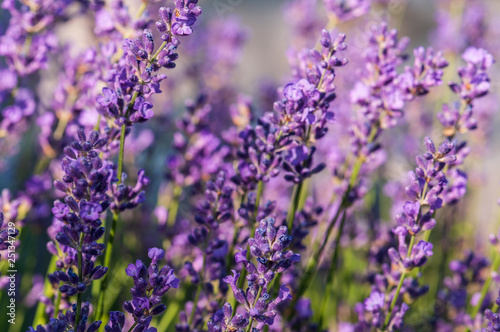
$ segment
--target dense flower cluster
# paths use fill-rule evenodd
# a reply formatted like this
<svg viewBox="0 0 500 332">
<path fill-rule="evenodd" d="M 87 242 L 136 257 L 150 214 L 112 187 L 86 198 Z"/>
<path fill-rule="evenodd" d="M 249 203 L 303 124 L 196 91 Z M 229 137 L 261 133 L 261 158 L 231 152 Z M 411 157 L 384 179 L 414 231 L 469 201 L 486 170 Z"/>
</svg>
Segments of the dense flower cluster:
<svg viewBox="0 0 500 332">
<path fill-rule="evenodd" d="M 498 212 L 491 209 L 498 188 L 495 119 L 498 102 L 493 78 L 498 75 L 494 59 L 500 54 L 492 0 L 438 1 L 435 7 L 418 8 L 407 0 L 293 0 L 283 3 L 284 20 L 277 19 L 274 5 L 215 0 L 202 10 L 198 0 L 112 0 L 108 1 L 36 0 L 4 0 L 0 7 L 0 163 L 2 191 L 0 206 L 0 305 L 7 304 L 7 321 L 0 320 L 0 331 L 61 332 L 214 332 L 397 331 L 480 332 L 500 331 L 500 232 L 484 240 Z M 288 73 L 270 56 L 287 42 Z M 245 23 L 258 16 L 259 27 L 251 34 L 235 15 L 245 7 Z M 423 17 L 435 10 L 435 24 L 420 30 Z M 424 45 L 423 30 L 430 32 L 428 45 Z M 399 27 L 413 38 L 400 37 Z"/>
<path fill-rule="evenodd" d="M 175 288 L 179 287 L 179 280 L 175 277 L 173 269 L 168 266 L 163 266 L 160 270 L 158 262 L 164 259 L 165 253 L 162 249 L 152 248 L 147 252 L 151 262 L 148 269 L 141 260 L 137 260 L 135 264 L 129 264 L 126 270 L 126 274 L 134 279 L 134 287 L 131 288 L 133 299 L 124 303 L 124 309 L 134 317 L 135 325 L 134 331 L 143 331 L 147 330 L 152 318 L 163 313 L 166 309 L 166 305 L 161 302 L 162 296 L 171 288 Z M 112 326 L 121 320 L 118 313 L 112 319 Z"/>
<path fill-rule="evenodd" d="M 248 259 L 246 249 L 235 254 L 236 263 L 242 263 L 246 272 L 246 280 L 249 286 L 245 291 L 237 285 L 241 274 L 233 270 L 233 274 L 224 278 L 224 282 L 228 283 L 231 288 L 237 303 L 245 307 L 245 313 L 233 315 L 233 308 L 228 302 L 217 312 L 209 323 L 209 331 L 230 331 L 242 329 L 248 326 L 252 327 L 254 320 L 257 324 L 254 330 L 260 331 L 266 325 L 273 325 L 277 312 L 276 308 L 279 304 L 292 298 L 289 289 L 284 284 L 279 287 L 277 296 L 273 299 L 272 294 L 275 277 L 289 268 L 293 262 L 300 261 L 300 255 L 294 253 L 290 250 L 284 250 L 292 243 L 292 237 L 288 235 L 286 226 L 275 228 L 275 221 L 272 217 L 260 221 L 259 226 L 255 232 L 255 237 L 248 240 L 251 255 L 256 259 L 257 265 Z"/>
</svg>

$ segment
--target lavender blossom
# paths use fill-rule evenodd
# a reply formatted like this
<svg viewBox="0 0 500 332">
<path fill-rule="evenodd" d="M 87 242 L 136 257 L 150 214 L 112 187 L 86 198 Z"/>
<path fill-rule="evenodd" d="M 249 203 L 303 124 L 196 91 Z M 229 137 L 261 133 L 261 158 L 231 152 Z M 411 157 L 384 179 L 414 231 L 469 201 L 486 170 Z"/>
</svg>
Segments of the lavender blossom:
<svg viewBox="0 0 500 332">
<path fill-rule="evenodd" d="M 370 9 L 371 0 L 350 0 L 346 1 L 342 0 L 323 0 L 326 8 L 326 9 L 336 16 L 334 18 L 344 21 L 356 18 L 362 16 L 368 12 Z"/>
<path fill-rule="evenodd" d="M 133 279 L 135 285 L 131 289 L 133 300 L 124 302 L 124 310 L 133 315 L 135 323 L 133 331 L 137 332 L 142 331 L 150 331 L 148 328 L 153 317 L 162 314 L 166 309 L 166 305 L 162 303 L 161 297 L 171 288 L 179 288 L 179 280 L 175 277 L 173 269 L 167 265 L 159 268 L 159 261 L 163 260 L 165 253 L 162 249 L 154 248 L 148 249 L 148 256 L 152 260 L 148 269 L 141 260 L 137 260 L 135 264 L 129 264 L 126 270 L 126 274 Z M 123 319 L 119 313 L 112 315 L 111 325 L 111 329 L 107 328 L 106 331 L 112 331 L 113 327 L 117 325 L 123 326 Z"/>
<path fill-rule="evenodd" d="M 473 101 L 486 95 L 490 88 L 490 81 L 486 71 L 491 67 L 494 62 L 492 55 L 485 50 L 471 47 L 463 53 L 462 57 L 466 62 L 466 66 L 458 68 L 458 73 L 461 80 L 460 84 L 453 82 L 449 84 L 450 88 L 460 99 L 460 103 L 456 103 L 451 105 L 443 104 L 443 110 L 437 116 L 444 128 L 443 133 L 449 137 L 453 137 L 456 132 L 464 133 L 477 128 L 477 121 L 473 115 Z"/>
<path fill-rule="evenodd" d="M 259 228 L 256 229 L 256 237 L 249 239 L 250 253 L 256 258 L 257 266 L 247 259 L 247 252 L 243 250 L 235 255 L 237 263 L 241 262 L 247 272 L 248 289 L 244 291 L 237 286 L 240 274 L 233 270 L 233 276 L 227 276 L 224 280 L 231 288 L 237 302 L 245 307 L 245 315 L 236 315 L 231 320 L 232 306 L 227 302 L 223 308 L 215 314 L 209 325 L 211 331 L 221 330 L 229 331 L 246 327 L 250 321 L 250 325 L 253 325 L 253 321 L 257 322 L 256 328 L 259 332 L 265 325 L 272 326 L 277 312 L 275 308 L 282 302 L 292 298 L 289 289 L 283 285 L 279 289 L 277 298 L 271 300 L 271 283 L 277 274 L 282 273 L 290 267 L 292 263 L 300 260 L 300 255 L 294 253 L 290 250 L 285 250 L 292 242 L 291 236 L 287 235 L 287 229 L 284 225 L 278 229 L 274 227 L 274 218 L 268 218 L 260 221 Z"/>
</svg>

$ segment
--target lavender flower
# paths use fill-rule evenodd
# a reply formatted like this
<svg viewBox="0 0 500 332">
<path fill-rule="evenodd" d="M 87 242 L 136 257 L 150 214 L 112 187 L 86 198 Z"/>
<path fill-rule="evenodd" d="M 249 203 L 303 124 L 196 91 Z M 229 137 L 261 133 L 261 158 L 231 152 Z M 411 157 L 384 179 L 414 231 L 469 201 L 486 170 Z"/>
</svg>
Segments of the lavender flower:
<svg viewBox="0 0 500 332">
<path fill-rule="evenodd" d="M 289 289 L 283 285 L 279 289 L 277 298 L 271 300 L 271 290 L 270 286 L 276 275 L 282 273 L 290 267 L 292 263 L 300 260 L 300 255 L 294 253 L 290 250 L 285 250 L 292 242 L 291 236 L 287 235 L 287 229 L 284 225 L 278 229 L 274 227 L 274 218 L 268 218 L 260 221 L 259 228 L 256 229 L 256 237 L 248 239 L 251 255 L 256 258 L 257 266 L 247 259 L 247 251 L 243 250 L 235 255 L 236 263 L 242 263 L 247 273 L 248 288 L 245 292 L 237 286 L 240 274 L 233 270 L 233 276 L 227 276 L 224 280 L 231 288 L 237 302 L 245 307 L 246 315 L 236 315 L 231 320 L 232 306 L 227 302 L 223 308 L 215 314 L 209 326 L 212 332 L 219 328 L 223 331 L 229 331 L 246 327 L 249 323 L 253 326 L 253 320 L 257 322 L 256 328 L 259 332 L 265 325 L 272 326 L 277 312 L 275 308 L 282 302 L 292 298 Z"/>
<path fill-rule="evenodd" d="M 174 52 L 180 43 L 179 37 L 191 34 L 193 25 L 202 11 L 200 7 L 196 6 L 197 0 L 175 0 L 176 9 L 162 7 L 159 11 L 161 19 L 156 23 L 156 27 L 161 34 L 162 44 L 156 49 L 152 32 L 146 29 L 143 31 L 142 38 L 132 39 L 124 39 L 122 45 L 125 54 L 107 75 L 107 79 L 110 87 L 103 88 L 102 95 L 98 96 L 96 106 L 98 110 L 104 117 L 115 120 L 117 125 L 129 125 L 146 121 L 153 116 L 152 104 L 146 100 L 154 93 L 161 93 L 159 83 L 166 79 L 166 75 L 157 73 L 162 67 L 169 69 L 174 68 L 178 54 Z"/>
<path fill-rule="evenodd" d="M 473 102 L 487 94 L 490 88 L 490 81 L 486 71 L 491 67 L 494 62 L 492 55 L 485 50 L 471 47 L 463 53 L 462 57 L 466 62 L 466 66 L 458 68 L 458 73 L 461 80 L 460 84 L 453 82 L 449 84 L 450 88 L 460 99 L 460 103 L 449 105 L 443 104 L 443 110 L 437 116 L 444 128 L 443 132 L 446 136 L 450 137 L 454 136 L 456 132 L 464 133 L 477 128 L 477 121 L 473 115 Z"/>
<path fill-rule="evenodd" d="M 370 8 L 371 0 L 348 0 L 346 1 L 342 0 L 323 0 L 324 3 L 327 10 L 334 14 L 336 18 L 342 21 L 350 20 L 351 19 L 362 16 L 368 12 Z"/>
<path fill-rule="evenodd" d="M 148 255 L 151 260 L 148 269 L 141 260 L 137 260 L 135 264 L 129 264 L 126 270 L 126 274 L 133 279 L 135 285 L 131 289 L 133 300 L 124 302 L 124 310 L 133 315 L 135 323 L 133 331 L 147 331 L 152 318 L 163 313 L 166 309 L 166 305 L 161 302 L 162 296 L 171 288 L 179 288 L 179 279 L 177 279 L 172 268 L 167 265 L 159 268 L 159 261 L 163 260 L 165 254 L 164 250 L 156 248 L 152 248 L 148 250 Z M 116 325 L 123 326 L 123 317 L 118 313 L 111 316 L 111 329 L 105 329 L 110 332 Z"/>
<path fill-rule="evenodd" d="M 87 320 L 89 316 L 90 310 L 89 303 L 85 303 L 81 309 L 81 313 L 77 311 L 76 303 L 72 308 L 72 310 L 68 310 L 65 314 L 60 313 L 57 319 L 51 317 L 49 321 L 46 328 L 40 325 L 34 330 L 31 326 L 28 331 L 33 332 L 61 332 L 66 331 L 69 329 L 73 331 L 92 332 L 97 332 L 101 324 L 101 321 L 97 321 L 87 325 Z M 81 315 L 81 319 L 77 323 L 79 315 Z"/>
</svg>

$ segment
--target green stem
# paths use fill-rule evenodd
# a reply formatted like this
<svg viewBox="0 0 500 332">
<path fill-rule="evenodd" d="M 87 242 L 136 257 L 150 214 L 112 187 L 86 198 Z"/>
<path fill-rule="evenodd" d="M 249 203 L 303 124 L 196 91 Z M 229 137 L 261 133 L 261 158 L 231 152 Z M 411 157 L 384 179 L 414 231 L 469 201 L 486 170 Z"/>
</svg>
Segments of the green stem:
<svg viewBox="0 0 500 332">
<path fill-rule="evenodd" d="M 111 260 L 114 242 L 116 234 L 117 223 L 119 215 L 118 212 L 113 212 L 112 224 L 110 230 L 109 236 L 106 245 L 104 262 L 104 266 L 109 268 Z M 122 175 L 123 171 L 124 155 L 125 140 L 126 130 L 126 126 L 124 123 L 121 127 L 120 142 L 117 171 L 118 184 L 121 184 L 123 179 Z M 107 272 L 100 284 L 99 296 L 96 314 L 96 320 L 102 320 L 105 298 L 105 293 L 108 285 L 109 279 L 109 275 Z M 133 95 L 127 110 L 126 114 L 134 103 L 138 95 L 137 90 Z"/>
<path fill-rule="evenodd" d="M 397 287 L 396 292 L 390 306 L 389 312 L 385 320 L 383 330 L 384 332 L 389 323 L 394 308 L 396 304 L 399 297 L 400 291 L 403 283 L 407 275 L 407 274 L 406 270 L 401 274 L 400 278 L 399 283 Z M 412 235 L 411 238 L 409 248 L 408 246 L 407 257 L 409 257 L 410 256 L 415 242 L 415 235 Z"/>
<path fill-rule="evenodd" d="M 308 196 L 308 190 L 311 180 L 311 178 L 308 178 L 303 181 L 303 183 L 300 197 L 299 199 L 298 210 L 302 210 L 304 207 L 306 200 Z"/>
<path fill-rule="evenodd" d="M 56 294 L 57 297 L 56 302 L 54 306 L 54 318 L 56 318 L 58 317 L 59 309 L 60 304 L 62 295 L 60 291 L 58 290 Z"/>
<path fill-rule="evenodd" d="M 172 200 L 170 204 L 168 217 L 167 224 L 169 227 L 173 227 L 175 224 L 176 219 L 178 214 L 180 199 L 182 192 L 182 187 L 178 185 L 176 185 L 173 190 L 173 196 Z"/>
<path fill-rule="evenodd" d="M 32 33 L 28 33 L 26 37 L 25 42 L 23 46 L 23 53 L 25 57 L 29 52 L 32 44 L 33 37 Z"/>
<path fill-rule="evenodd" d="M 484 284 L 481 292 L 481 296 L 478 302 L 474 308 L 471 314 L 471 318 L 474 319 L 474 318 L 478 313 L 480 309 L 488 291 L 492 283 L 492 279 L 491 274 L 486 280 Z M 492 271 L 497 272 L 500 266 L 500 254 L 496 253 L 495 257 L 496 256 L 492 266 Z"/>
<path fill-rule="evenodd" d="M 202 269 L 200 273 L 200 281 L 197 287 L 196 294 L 193 302 L 193 306 L 190 317 L 188 322 L 188 326 L 191 326 L 192 322 L 193 322 L 196 310 L 196 307 L 200 296 L 204 281 L 204 273 L 206 265 L 206 256 L 204 252 L 203 257 L 203 262 Z"/>
<path fill-rule="evenodd" d="M 263 182 L 259 180 L 258 184 L 256 196 L 256 201 L 255 205 L 254 216 L 255 222 L 257 222 L 257 216 L 261 198 L 262 197 L 263 187 Z M 252 227 L 255 228 L 255 226 Z M 253 230 L 252 233 L 253 235 Z"/>
<path fill-rule="evenodd" d="M 291 204 L 289 209 L 287 218 L 288 230 L 291 231 L 293 227 L 293 223 L 295 218 L 295 216 L 299 203 L 300 200 L 303 183 L 302 181 L 295 185 L 293 199 L 292 204 Z"/>
<path fill-rule="evenodd" d="M 177 292 L 180 292 L 176 297 L 175 301 L 169 305 L 166 312 L 163 316 L 158 326 L 158 330 L 161 331 L 168 331 L 170 327 L 170 326 L 174 320 L 178 315 L 178 313 L 180 310 L 180 302 L 181 302 L 178 297 L 180 296 L 182 297 L 185 291 L 183 287 Z"/>
<path fill-rule="evenodd" d="M 133 325 L 132 325 L 128 331 L 129 332 L 130 332 L 135 328 L 138 323 L 136 320 Z"/>
<path fill-rule="evenodd" d="M 327 315 L 327 308 L 330 301 L 331 293 L 333 292 L 335 280 L 335 272 L 337 269 L 338 258 L 339 254 L 340 234 L 342 234 L 345 223 L 346 218 L 346 214 L 344 211 L 339 228 L 338 235 L 335 240 L 334 251 L 332 257 L 332 261 L 328 272 L 326 286 L 327 286 L 326 293 L 323 299 L 321 307 L 321 314 L 319 322 L 319 327 L 327 327 L 322 325 L 326 322 Z"/>
<path fill-rule="evenodd" d="M 84 233 L 82 233 L 80 237 L 79 245 L 78 250 L 78 271 L 79 281 L 82 282 L 83 280 L 83 257 L 81 248 L 83 243 L 83 241 Z M 79 292 L 77 296 L 77 304 L 75 322 L 75 327 L 74 325 L 75 330 L 76 330 L 80 322 L 81 316 L 81 306 L 83 297 L 83 293 Z"/>
<path fill-rule="evenodd" d="M 110 230 L 106 248 L 105 253 L 104 262 L 104 266 L 109 267 L 111 260 L 112 256 L 112 252 L 114 241 L 116 234 L 117 222 L 119 217 L 118 213 L 114 212 L 113 214 L 112 223 Z M 106 273 L 103 278 L 100 284 L 99 296 L 96 314 L 96 320 L 102 320 L 104 308 L 105 296 L 106 291 L 109 281 L 109 273 Z"/>
<path fill-rule="evenodd" d="M 289 318 L 293 315 L 293 311 L 298 300 L 305 292 L 309 287 L 311 283 L 315 277 L 316 272 L 320 262 L 321 257 L 326 247 L 328 240 L 329 236 L 335 225 L 342 211 L 344 211 L 346 207 L 344 205 L 344 200 L 343 200 L 329 226 L 327 230 L 325 238 L 320 247 L 313 250 L 313 253 L 310 258 L 307 265 L 304 273 L 300 281 L 299 286 L 290 307 L 292 308 Z"/>
<path fill-rule="evenodd" d="M 165 48 L 168 43 L 166 41 L 161 44 L 161 45 L 155 53 L 151 59 L 150 62 L 154 62 L 158 56 L 161 51 Z"/>
<path fill-rule="evenodd" d="M 93 128 L 93 130 L 99 131 L 100 127 L 101 119 L 102 115 L 100 114 L 99 113 L 98 119 L 96 123 Z"/>
<path fill-rule="evenodd" d="M 118 162 L 117 174 L 118 180 L 118 184 L 121 184 L 122 182 L 123 163 L 124 159 L 125 136 L 126 132 L 126 126 L 124 123 L 121 127 L 120 144 Z"/>
<path fill-rule="evenodd" d="M 297 293 L 296 293 L 291 306 L 292 310 L 290 313 L 293 314 L 294 307 L 299 298 L 302 296 L 309 287 L 314 277 L 322 255 L 328 242 L 332 231 L 341 213 L 345 211 L 349 205 L 348 198 L 351 190 L 356 184 L 362 166 L 364 162 L 364 157 L 358 157 L 353 167 L 348 187 L 342 198 L 340 205 L 335 215 L 329 224 L 323 241 L 319 248 L 313 249 L 313 253 L 309 260 L 304 274 L 299 283 L 299 287 Z M 338 237 L 339 239 L 342 235 L 339 230 Z M 376 136 L 370 135 L 371 140 Z M 315 247 L 317 247 L 316 243 Z"/>
<path fill-rule="evenodd" d="M 44 325 L 47 321 L 45 315 L 45 306 L 42 302 L 38 302 L 36 311 L 32 326 Z M 46 274 L 55 270 L 58 257 L 53 255 L 51 258 L 51 260 L 47 269 L 47 273 Z M 48 278 L 45 278 L 44 287 L 44 295 L 48 297 L 50 297 L 49 293 L 52 289 L 52 286 Z"/>
<path fill-rule="evenodd" d="M 388 326 L 392 313 L 392 312 L 399 297 L 400 292 L 401 288 L 406 276 L 406 272 L 403 272 L 400 278 L 400 280 L 396 290 L 396 292 L 390 306 L 389 313 L 386 317 L 382 331 L 385 331 L 387 326 Z"/>
<path fill-rule="evenodd" d="M 59 141 L 62 137 L 63 136 L 70 119 L 71 115 L 69 112 L 63 112 L 61 115 L 60 119 L 56 128 L 53 135 L 55 140 Z"/>
<path fill-rule="evenodd" d="M 148 1 L 147 0 L 143 0 L 143 1 L 136 15 L 136 18 L 140 18 L 144 12 L 147 7 L 148 3 Z"/>
<path fill-rule="evenodd" d="M 258 300 L 261 296 L 262 291 L 263 287 L 259 287 L 259 290 L 254 302 L 253 307 L 255 307 Z M 250 332 L 252 330 L 253 322 L 253 318 L 251 318 L 250 322 L 247 329 L 247 332 Z"/>
</svg>

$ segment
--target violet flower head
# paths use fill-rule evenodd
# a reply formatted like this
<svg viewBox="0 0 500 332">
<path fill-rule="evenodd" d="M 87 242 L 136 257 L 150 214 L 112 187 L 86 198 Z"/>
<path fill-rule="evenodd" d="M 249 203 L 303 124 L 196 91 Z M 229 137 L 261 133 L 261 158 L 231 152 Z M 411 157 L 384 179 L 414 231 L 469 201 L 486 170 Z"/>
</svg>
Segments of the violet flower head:
<svg viewBox="0 0 500 332">
<path fill-rule="evenodd" d="M 274 126 L 275 137 L 269 142 L 271 146 L 280 146 L 285 147 L 283 168 L 290 174 L 285 175 L 285 179 L 297 183 L 301 182 L 306 178 L 324 169 L 324 164 L 313 166 L 313 158 L 316 148 L 313 146 L 317 140 L 323 138 L 328 130 L 328 125 L 334 120 L 334 114 L 330 107 L 331 102 L 336 98 L 334 81 L 337 67 L 341 67 L 347 64 L 347 59 L 338 57 L 338 52 L 344 51 L 347 47 L 344 33 L 334 37 L 327 30 L 323 30 L 320 38 L 321 50 L 305 50 L 298 54 L 293 65 L 292 63 L 294 80 L 283 87 L 283 98 L 274 103 L 275 114 L 267 114 L 268 121 Z"/>
<path fill-rule="evenodd" d="M 279 292 L 277 298 L 271 300 L 271 295 L 267 293 L 267 284 L 261 287 L 256 283 L 249 283 L 249 287 L 247 288 L 246 292 L 238 288 L 237 283 L 240 274 L 233 270 L 233 276 L 227 276 L 224 281 L 229 284 L 237 301 L 244 307 L 246 312 L 245 316 L 241 316 L 241 318 L 247 317 L 250 321 L 254 320 L 258 323 L 255 328 L 259 332 L 265 325 L 272 326 L 275 318 L 278 313 L 276 309 L 279 304 L 285 301 L 291 300 L 292 297 L 289 289 L 283 285 L 279 288 Z M 223 321 L 220 320 L 220 315 L 213 318 L 214 325 L 216 325 L 216 319 L 220 326 Z M 243 325 L 245 322 L 248 326 L 248 320 L 238 320 L 235 325 Z M 231 331 L 232 325 L 229 325 L 225 331 Z M 229 304 L 224 305 L 227 309 L 231 308 Z"/>
<path fill-rule="evenodd" d="M 122 183 L 112 183 L 111 189 L 113 196 L 113 200 L 110 205 L 110 209 L 114 211 L 121 212 L 125 210 L 134 208 L 145 201 L 145 191 L 141 189 L 150 183 L 150 179 L 145 175 L 145 171 L 142 169 L 138 171 L 137 181 L 135 186 L 129 186 Z M 113 181 L 117 181 L 115 177 Z"/>
<path fill-rule="evenodd" d="M 122 332 L 123 329 L 125 324 L 125 315 L 123 312 L 117 311 L 111 311 L 109 314 L 110 318 L 109 319 L 109 323 L 108 325 L 104 327 L 106 332 Z"/>
<path fill-rule="evenodd" d="M 56 200 L 52 211 L 57 219 L 64 222 L 63 226 L 59 228 L 55 238 L 71 259 L 67 261 L 69 269 L 65 272 L 61 270 L 54 273 L 55 280 L 59 280 L 64 283 L 60 288 L 61 292 L 71 296 L 77 293 L 84 292 L 93 280 L 102 278 L 107 271 L 107 267 L 99 266 L 94 266 L 95 258 L 103 253 L 105 245 L 97 242 L 104 234 L 105 230 L 100 219 L 101 214 L 109 207 L 109 198 L 107 194 L 112 174 L 112 163 L 103 163 L 98 154 L 98 150 L 108 143 L 106 139 L 100 138 L 97 131 L 90 132 L 88 139 L 84 132 L 81 128 L 78 132 L 78 141 L 74 141 L 71 146 L 64 149 L 65 156 L 62 162 L 62 168 L 65 174 L 62 181 L 58 180 L 53 183 L 55 187 L 66 194 L 63 202 Z M 82 270 L 79 277 L 73 270 L 76 264 L 76 252 L 81 250 L 83 257 Z M 48 247 L 54 249 L 54 245 Z"/>
<path fill-rule="evenodd" d="M 212 332 L 231 331 L 240 332 L 244 331 L 244 329 L 249 323 L 249 319 L 241 314 L 237 313 L 233 316 L 233 309 L 229 303 L 225 303 L 222 309 L 219 309 L 214 315 L 211 320 L 208 321 L 208 331 Z"/>
<path fill-rule="evenodd" d="M 482 327 L 481 332 L 493 332 L 500 331 L 500 315 L 497 313 L 492 312 L 490 309 L 486 309 L 484 313 L 484 316 L 488 322 L 488 324 L 487 328 L 483 328 Z M 500 305 L 500 296 L 498 297 L 497 297 L 495 301 L 495 305 L 498 306 Z"/>
<path fill-rule="evenodd" d="M 208 96 L 204 94 L 200 94 L 196 100 L 188 100 L 185 102 L 186 110 L 182 118 L 175 122 L 179 131 L 174 134 L 173 145 L 175 152 L 167 158 L 167 162 L 168 172 L 167 177 L 180 187 L 195 186 L 200 186 L 203 179 L 211 178 L 224 168 L 224 161 L 229 153 L 229 148 L 222 144 L 221 140 L 211 131 L 209 124 L 212 108 L 208 101 Z"/>
<path fill-rule="evenodd" d="M 196 284 L 207 278 L 211 281 L 217 280 L 221 281 L 227 273 L 227 256 L 229 249 L 229 245 L 226 236 L 221 234 L 221 228 L 229 227 L 226 223 L 232 219 L 234 209 L 233 206 L 233 189 L 230 185 L 225 172 L 221 170 L 214 181 L 208 181 L 206 187 L 204 199 L 200 200 L 198 204 L 197 212 L 193 220 L 200 226 L 193 229 L 188 236 L 188 241 L 193 245 L 198 247 L 204 254 L 205 263 L 203 271 L 196 271 L 191 262 L 185 262 L 185 267 L 188 273 L 192 277 L 191 281 Z M 219 284 L 221 291 L 225 293 L 228 290 L 224 282 Z"/>
<path fill-rule="evenodd" d="M 341 21 L 345 21 L 359 17 L 365 15 L 370 10 L 371 0 L 323 0 L 324 3 L 327 10 L 333 13 L 337 19 Z"/>
<path fill-rule="evenodd" d="M 275 227 L 275 219 L 270 217 L 260 221 L 259 226 L 255 232 L 255 237 L 248 240 L 250 253 L 258 262 L 257 267 L 251 262 L 246 259 L 246 251 L 241 252 L 236 254 L 236 261 L 243 263 L 248 273 L 247 280 L 250 284 L 256 282 L 262 286 L 266 284 L 272 280 L 276 273 L 281 273 L 288 269 L 293 263 L 300 261 L 300 255 L 286 249 L 292 242 L 292 237 L 288 235 L 286 226 Z"/>
<path fill-rule="evenodd" d="M 276 139 L 277 129 L 273 124 L 260 118 L 255 128 L 249 127 L 242 130 L 239 134 L 241 143 L 236 153 L 239 159 L 236 170 L 236 175 L 232 177 L 232 181 L 237 185 L 242 192 L 246 192 L 256 189 L 258 181 L 267 182 L 272 178 L 276 177 L 281 172 L 279 167 L 282 157 L 276 152 L 277 144 Z"/>
<path fill-rule="evenodd" d="M 399 86 L 402 88 L 406 95 L 406 99 L 410 100 L 417 96 L 421 96 L 427 94 L 431 88 L 442 84 L 443 68 L 447 67 L 448 63 L 444 57 L 442 52 L 435 52 L 431 47 L 426 50 L 422 47 L 414 49 L 414 62 L 413 67 L 406 67 L 404 73 L 399 76 Z"/>
<path fill-rule="evenodd" d="M 396 122 L 396 118 L 401 117 L 404 105 L 405 97 L 398 85 L 398 77 L 397 68 L 407 57 L 405 50 L 409 42 L 407 38 L 399 39 L 397 29 L 389 30 L 386 23 L 377 26 L 373 26 L 370 32 L 369 44 L 364 53 L 364 58 L 366 63 L 361 73 L 361 80 L 356 84 L 351 92 L 351 102 L 360 106 L 362 110 L 361 112 L 365 119 L 373 123 L 380 122 L 381 128 L 387 128 L 395 126 Z"/>
<path fill-rule="evenodd" d="M 195 217 L 196 222 L 201 225 L 205 225 L 213 230 L 218 228 L 219 224 L 231 219 L 234 210 L 233 205 L 233 197 L 232 199 L 233 188 L 228 183 L 226 172 L 220 171 L 214 181 L 211 180 L 206 183 L 205 198 L 199 202 L 198 212 Z"/>
<path fill-rule="evenodd" d="M 473 107 L 474 101 L 486 95 L 490 89 L 490 79 L 487 72 L 494 62 L 493 56 L 486 50 L 480 48 L 468 47 L 461 57 L 466 61 L 466 66 L 458 68 L 458 72 L 460 79 L 460 83 L 451 82 L 449 85 L 450 89 L 460 98 L 460 102 L 457 102 L 450 105 L 444 104 L 441 112 L 436 115 L 438 119 L 444 127 L 443 132 L 447 137 L 452 137 L 457 133 L 464 133 L 477 129 L 477 122 L 473 112 Z"/>
<path fill-rule="evenodd" d="M 255 238 L 248 239 L 251 255 L 256 258 L 257 266 L 247 259 L 247 251 L 241 251 L 235 255 L 236 263 L 242 263 L 248 274 L 246 278 L 249 287 L 244 291 L 238 287 L 239 273 L 233 270 L 233 275 L 227 276 L 222 280 L 230 286 L 237 302 L 245 307 L 245 314 L 237 314 L 232 318 L 233 309 L 227 302 L 212 318 L 209 324 L 210 331 L 238 331 L 244 328 L 250 323 L 257 322 L 255 329 L 259 331 L 266 325 L 271 326 L 278 312 L 276 308 L 279 304 L 292 298 L 289 289 L 283 285 L 279 289 L 277 298 L 271 299 L 272 289 L 269 289 L 270 284 L 277 274 L 281 273 L 290 267 L 292 263 L 299 260 L 301 256 L 285 249 L 292 243 L 292 238 L 288 235 L 286 225 L 276 229 L 274 218 L 268 218 L 261 221 L 256 231 Z"/>
<path fill-rule="evenodd" d="M 233 270 L 233 276 L 227 276 L 224 280 L 231 288 L 236 299 L 240 304 L 244 305 L 249 317 L 257 322 L 256 328 L 259 330 L 265 325 L 272 325 L 277 312 L 275 309 L 278 304 L 292 298 L 289 289 L 283 285 L 279 289 L 279 293 L 277 299 L 271 300 L 271 289 L 269 289 L 270 284 L 277 274 L 283 273 L 286 270 L 295 262 L 300 261 L 300 255 L 294 253 L 290 250 L 285 250 L 292 243 L 292 238 L 288 235 L 286 226 L 282 226 L 278 228 L 274 227 L 275 222 L 273 218 L 267 218 L 260 221 L 259 226 L 256 230 L 255 237 L 248 240 L 251 256 L 256 257 L 257 265 L 247 259 L 247 251 L 241 251 L 235 255 L 237 263 L 242 263 L 247 272 L 246 278 L 248 285 L 246 292 L 238 288 L 237 283 L 240 274 Z"/>
<path fill-rule="evenodd" d="M 10 13 L 9 25 L 6 32 L 0 37 L 0 56 L 4 57 L 9 68 L 17 73 L 21 77 L 31 74 L 47 66 L 48 60 L 48 53 L 54 51 L 57 47 L 57 39 L 54 33 L 50 30 L 56 20 L 63 17 L 66 9 L 72 1 L 58 0 L 53 1 L 39 1 L 27 10 L 22 6 L 17 6 L 15 1 L 2 1 L 2 8 L 8 10 Z"/>
<path fill-rule="evenodd" d="M 137 260 L 135 264 L 130 264 L 126 269 L 127 276 L 132 277 L 135 285 L 131 289 L 133 300 L 124 302 L 124 309 L 134 317 L 134 320 L 137 324 L 134 329 L 135 332 L 144 331 L 148 328 L 152 318 L 163 313 L 166 309 L 166 305 L 162 303 L 162 296 L 171 288 L 179 288 L 179 279 L 174 275 L 174 271 L 170 266 L 166 265 L 160 269 L 158 263 L 165 257 L 165 253 L 162 249 L 154 248 L 148 249 L 148 255 L 151 260 L 149 267 L 146 267 L 141 260 Z M 116 314 L 116 322 L 112 322 L 112 326 L 119 324 L 121 320 L 120 315 Z"/>
<path fill-rule="evenodd" d="M 50 319 L 46 327 L 38 325 L 36 329 L 29 327 L 29 332 L 59 332 L 70 331 L 93 332 L 97 332 L 101 324 L 101 321 L 96 321 L 87 325 L 90 311 L 90 307 L 88 302 L 84 303 L 81 309 L 81 318 L 77 326 L 75 326 L 76 320 L 76 304 L 73 305 L 71 310 L 67 310 L 64 314 L 60 312 L 57 318 L 50 318 Z"/>
<path fill-rule="evenodd" d="M 96 107 L 99 113 L 106 118 L 115 120 L 116 125 L 131 125 L 135 123 L 145 122 L 153 116 L 153 105 L 148 100 L 151 95 L 160 92 L 160 82 L 166 79 L 166 75 L 158 73 L 161 68 L 171 69 L 175 67 L 175 62 L 178 57 L 176 50 L 180 42 L 179 37 L 192 34 L 192 27 L 203 10 L 197 5 L 197 0 L 174 0 L 175 9 L 160 7 L 159 12 L 160 20 L 156 23 L 156 27 L 161 34 L 162 44 L 156 48 L 152 31 L 144 29 L 141 38 L 123 40 L 122 45 L 124 52 L 123 56 L 105 76 L 109 86 L 103 89 L 103 94 L 96 99 Z"/>
</svg>

